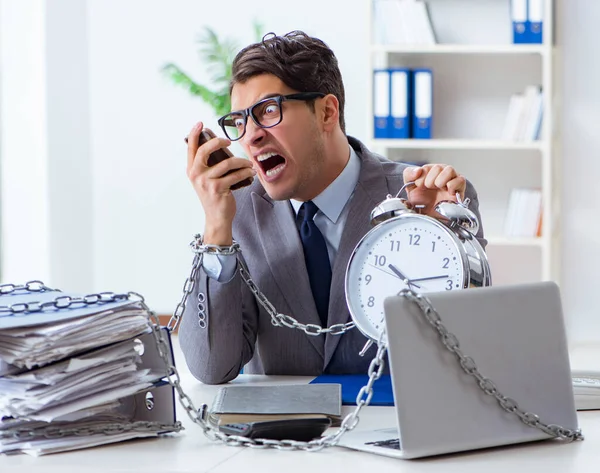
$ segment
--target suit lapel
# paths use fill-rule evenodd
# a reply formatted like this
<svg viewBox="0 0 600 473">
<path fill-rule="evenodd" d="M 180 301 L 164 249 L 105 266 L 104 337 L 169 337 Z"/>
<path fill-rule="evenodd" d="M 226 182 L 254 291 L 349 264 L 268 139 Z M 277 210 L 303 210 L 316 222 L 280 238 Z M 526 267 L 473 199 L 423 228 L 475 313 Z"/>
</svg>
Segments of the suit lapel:
<svg viewBox="0 0 600 473">
<path fill-rule="evenodd" d="M 332 271 L 332 288 L 330 296 L 329 313 L 329 325 L 349 322 L 350 318 L 345 296 L 345 277 L 347 264 L 355 247 L 363 236 L 371 229 L 370 220 L 370 213 L 377 204 L 385 199 L 388 193 L 388 187 L 381 164 L 377 158 L 372 157 L 366 148 L 362 147 L 357 152 L 361 160 L 361 169 L 358 182 L 353 195 L 348 204 L 350 208 Z M 324 368 L 328 365 L 341 338 L 341 335 L 327 335 L 325 345 L 325 353 Z"/>
<path fill-rule="evenodd" d="M 293 311 L 290 315 L 305 324 L 321 324 L 311 291 L 300 239 L 296 226 L 294 212 L 288 201 L 273 201 L 266 195 L 253 193 L 252 198 L 257 224 L 257 228 L 266 260 L 276 282 L 288 305 Z M 307 336 L 320 355 L 324 356 L 324 341 L 322 336 Z M 283 328 L 283 330 L 298 330 L 294 329 Z"/>
</svg>

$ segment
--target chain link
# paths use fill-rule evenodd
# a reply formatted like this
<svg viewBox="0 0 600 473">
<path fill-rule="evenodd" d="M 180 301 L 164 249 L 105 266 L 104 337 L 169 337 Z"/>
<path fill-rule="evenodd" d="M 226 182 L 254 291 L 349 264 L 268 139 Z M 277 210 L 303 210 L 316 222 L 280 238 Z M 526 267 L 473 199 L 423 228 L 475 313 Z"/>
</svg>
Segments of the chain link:
<svg viewBox="0 0 600 473">
<path fill-rule="evenodd" d="M 247 265 L 241 256 L 241 248 L 235 240 L 231 246 L 206 245 L 202 243 L 202 235 L 196 234 L 190 246 L 195 255 L 190 276 L 185 280 L 181 302 L 177 304 L 176 308 L 167 325 L 170 330 L 174 330 L 177 326 L 181 317 L 184 313 L 188 297 L 192 293 L 198 271 L 199 271 L 204 253 L 211 253 L 221 255 L 236 255 L 240 275 L 258 302 L 270 316 L 272 325 L 279 327 L 283 326 L 301 330 L 311 336 L 318 336 L 322 334 L 341 335 L 355 327 L 354 322 L 335 324 L 329 327 L 322 327 L 316 324 L 304 324 L 292 317 L 278 312 L 272 304 L 251 278 Z"/>
<path fill-rule="evenodd" d="M 4 284 L 0 285 L 0 296 L 5 295 L 16 293 L 40 292 L 51 291 L 57 291 L 44 285 L 42 281 L 37 280 L 33 280 L 28 282 L 23 285 L 8 284 Z"/>
<path fill-rule="evenodd" d="M 427 297 L 408 289 L 404 289 L 398 294 L 417 304 L 425 319 L 433 329 L 437 331 L 441 342 L 448 351 L 454 354 L 465 373 L 475 378 L 480 389 L 486 394 L 494 397 L 502 409 L 517 416 L 521 422 L 531 427 L 536 428 L 555 438 L 571 441 L 585 439 L 580 429 L 569 429 L 553 424 L 548 424 L 541 421 L 538 415 L 522 410 L 516 401 L 502 394 L 493 381 L 482 374 L 479 370 L 473 358 L 467 356 L 461 351 L 458 338 L 445 327 L 440 316 Z"/>
<path fill-rule="evenodd" d="M 32 302 L 24 302 L 8 305 L 0 306 L 0 316 L 7 316 L 52 310 L 52 311 L 76 307 L 89 306 L 96 304 L 112 302 L 129 299 L 133 297 L 141 297 L 137 294 L 133 293 L 119 294 L 111 292 L 104 292 L 100 293 L 89 294 L 81 297 L 73 297 L 65 295 L 60 296 L 51 301 L 43 302 L 36 301 Z M 33 292 L 40 292 L 43 290 L 39 289 Z M 26 286 L 14 286 L 22 288 Z M 3 285 L 6 286 L 12 286 L 14 285 Z"/>
</svg>

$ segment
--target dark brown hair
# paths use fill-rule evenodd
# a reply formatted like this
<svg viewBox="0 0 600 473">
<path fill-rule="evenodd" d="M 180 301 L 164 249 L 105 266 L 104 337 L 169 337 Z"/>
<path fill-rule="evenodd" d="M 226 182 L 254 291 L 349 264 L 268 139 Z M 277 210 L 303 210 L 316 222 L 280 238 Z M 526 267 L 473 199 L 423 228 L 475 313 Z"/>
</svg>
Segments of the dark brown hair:
<svg viewBox="0 0 600 473">
<path fill-rule="evenodd" d="M 344 112 L 345 96 L 344 87 L 337 59 L 332 51 L 322 40 L 312 37 L 301 31 L 293 31 L 279 37 L 273 33 L 266 34 L 260 42 L 249 45 L 240 51 L 236 56 L 232 65 L 232 78 L 230 86 L 230 93 L 235 83 L 243 83 L 255 76 L 263 74 L 271 74 L 279 78 L 284 84 L 298 92 L 318 92 L 335 95 L 339 102 L 339 121 L 341 129 L 345 134 L 345 125 Z M 309 102 L 310 106 L 314 109 L 314 102 Z"/>
</svg>

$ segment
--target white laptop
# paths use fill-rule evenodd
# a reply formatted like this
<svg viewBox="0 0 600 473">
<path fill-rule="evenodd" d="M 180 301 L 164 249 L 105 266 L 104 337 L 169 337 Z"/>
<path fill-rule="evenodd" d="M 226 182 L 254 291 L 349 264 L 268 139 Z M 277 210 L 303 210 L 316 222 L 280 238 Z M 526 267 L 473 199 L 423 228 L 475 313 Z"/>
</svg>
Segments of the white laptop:
<svg viewBox="0 0 600 473">
<path fill-rule="evenodd" d="M 493 396 L 486 395 L 479 387 L 475 379 L 463 371 L 454 355 L 449 352 L 413 302 L 399 296 L 387 298 L 384 305 L 388 336 L 390 369 L 395 402 L 396 428 L 366 431 L 353 431 L 343 435 L 339 445 L 355 449 L 398 458 L 415 458 L 503 445 L 547 439 L 548 435 L 537 429 L 523 424 L 518 417 L 503 410 Z M 448 330 L 457 337 L 464 355 L 472 357 L 481 373 L 495 383 L 501 393 L 515 400 L 523 410 L 539 415 L 541 421 L 573 429 L 578 428 L 559 290 L 554 283 L 545 282 L 513 286 L 501 286 L 427 294 Z"/>
</svg>

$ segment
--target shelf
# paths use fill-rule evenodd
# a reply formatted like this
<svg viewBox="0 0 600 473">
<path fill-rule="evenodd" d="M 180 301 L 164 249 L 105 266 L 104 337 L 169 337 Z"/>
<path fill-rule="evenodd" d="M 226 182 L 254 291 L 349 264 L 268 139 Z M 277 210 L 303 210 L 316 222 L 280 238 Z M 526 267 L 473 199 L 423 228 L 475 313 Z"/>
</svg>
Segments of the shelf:
<svg viewBox="0 0 600 473">
<path fill-rule="evenodd" d="M 514 44 L 500 45 L 456 44 L 413 45 L 398 45 L 371 45 L 371 52 L 402 54 L 462 54 L 485 55 L 527 55 L 536 54 L 543 55 L 550 49 L 548 46 L 536 44 Z"/>
<path fill-rule="evenodd" d="M 528 142 L 515 142 L 496 140 L 473 140 L 451 139 L 373 139 L 372 142 L 376 146 L 399 149 L 428 149 L 451 150 L 536 150 L 542 150 L 544 144 L 542 141 Z"/>
<path fill-rule="evenodd" d="M 544 243 L 544 239 L 540 237 L 510 237 L 499 235 L 494 236 L 486 237 L 489 246 L 521 246 L 538 247 L 542 247 Z"/>
</svg>

